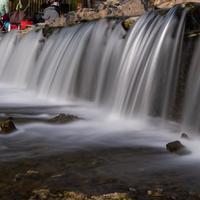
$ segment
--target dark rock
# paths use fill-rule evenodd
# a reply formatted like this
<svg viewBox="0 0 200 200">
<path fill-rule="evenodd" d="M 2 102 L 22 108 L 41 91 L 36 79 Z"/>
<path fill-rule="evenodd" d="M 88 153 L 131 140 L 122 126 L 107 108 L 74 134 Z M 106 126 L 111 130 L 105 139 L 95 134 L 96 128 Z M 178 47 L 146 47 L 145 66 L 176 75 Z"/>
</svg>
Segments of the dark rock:
<svg viewBox="0 0 200 200">
<path fill-rule="evenodd" d="M 32 179 L 33 180 L 40 179 L 40 175 L 38 171 L 30 170 L 29 169 L 26 173 L 22 173 L 16 174 L 13 180 L 15 182 L 20 181 L 26 179 Z"/>
<path fill-rule="evenodd" d="M 170 195 L 169 200 L 175 200 L 178 199 L 174 196 L 171 196 Z"/>
<path fill-rule="evenodd" d="M 166 143 L 166 148 L 169 152 L 177 154 L 182 155 L 190 154 L 191 152 L 179 141 L 174 141 L 172 142 L 171 142 L 167 144 Z"/>
<path fill-rule="evenodd" d="M 125 20 L 122 22 L 122 26 L 127 32 L 132 26 L 133 28 L 134 22 L 135 24 L 135 19 L 133 18 L 129 18 Z"/>
<path fill-rule="evenodd" d="M 6 134 L 9 133 L 10 133 L 17 130 L 13 121 L 9 118 L 10 119 L 7 119 L 3 121 L 0 122 L 0 124 L 1 132 Z"/>
<path fill-rule="evenodd" d="M 75 121 L 81 119 L 76 116 L 68 114 L 69 115 L 67 115 L 63 113 L 61 114 L 60 114 L 56 116 L 51 119 L 48 120 L 48 122 L 53 123 L 57 123 L 58 124 L 63 123 L 67 123 Z"/>
<path fill-rule="evenodd" d="M 130 192 L 135 194 L 136 192 L 137 194 L 137 190 L 135 188 L 131 187 L 129 187 L 129 190 Z"/>
<path fill-rule="evenodd" d="M 24 177 L 24 175 L 20 173 L 18 174 L 16 174 L 13 180 L 14 182 L 21 181 Z"/>
<path fill-rule="evenodd" d="M 168 143 L 166 146 L 167 150 L 171 152 L 176 152 L 186 147 L 179 141 L 175 141 Z"/>
<path fill-rule="evenodd" d="M 47 38 L 51 35 L 52 35 L 53 31 L 53 28 L 46 24 L 42 30 L 43 35 L 46 39 Z"/>
<path fill-rule="evenodd" d="M 182 133 L 181 136 L 182 137 L 180 138 L 189 139 L 189 137 L 186 133 Z"/>
</svg>

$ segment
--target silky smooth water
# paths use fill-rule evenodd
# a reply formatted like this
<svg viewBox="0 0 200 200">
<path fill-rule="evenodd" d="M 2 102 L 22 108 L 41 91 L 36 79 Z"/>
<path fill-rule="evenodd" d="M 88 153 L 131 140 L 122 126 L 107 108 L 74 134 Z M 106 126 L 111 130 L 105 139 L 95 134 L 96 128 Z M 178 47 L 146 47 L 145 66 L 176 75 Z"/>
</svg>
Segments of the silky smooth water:
<svg viewBox="0 0 200 200">
<path fill-rule="evenodd" d="M 1 112 L 20 115 L 24 113 L 27 118 L 31 112 L 38 117 L 45 115 L 47 119 L 61 112 L 76 114 L 84 119 L 74 123 L 60 126 L 41 124 L 31 124 L 19 125 L 19 130 L 11 136 L 1 136 L 2 141 L 8 144 L 1 147 L 4 152 L 3 156 L 13 157 L 26 155 L 27 156 L 41 152 L 43 148 L 47 150 L 74 149 L 91 146 L 113 146 L 118 147 L 122 146 L 141 145 L 165 148 L 166 143 L 178 138 L 181 130 L 185 130 L 192 120 L 197 125 L 198 117 L 195 112 L 198 96 L 198 52 L 194 57 L 194 62 L 189 73 L 188 87 L 187 91 L 192 94 L 192 103 L 186 99 L 184 109 L 180 110 L 181 116 L 179 123 L 170 121 L 175 112 L 173 109 L 176 103 L 180 69 L 185 27 L 188 10 L 177 6 L 169 10 L 166 15 L 160 15 L 154 12 L 150 12 L 140 17 L 132 29 L 126 32 L 119 21 L 106 19 L 57 30 L 48 38 L 44 38 L 41 31 L 37 32 L 33 31 L 22 37 L 16 32 L 7 33 L 0 41 L 0 52 L 1 56 L 0 71 Z M 188 144 L 189 148 L 194 149 L 189 141 L 182 141 Z M 14 149 L 10 152 L 6 149 L 12 149 L 12 144 Z M 25 147 L 28 142 L 28 151 Z M 195 82 L 190 81 L 195 77 Z M 19 144 L 14 145 L 13 141 Z"/>
<path fill-rule="evenodd" d="M 152 12 L 148 13 L 141 17 L 130 31 L 126 33 L 120 22 L 109 20 L 102 20 L 98 22 L 93 22 L 56 31 L 43 43 L 41 32 L 32 32 L 21 38 L 17 37 L 17 33 L 11 33 L 5 36 L 0 44 L 1 55 L 3 55 L 3 61 L 0 66 L 1 83 L 12 86 L 16 88 L 23 88 L 34 91 L 38 96 L 55 99 L 57 101 L 63 100 L 80 99 L 92 102 L 98 106 L 106 107 L 111 112 L 119 113 L 119 115 L 151 115 L 166 118 L 170 113 L 170 108 L 174 103 L 174 99 L 176 94 L 177 78 L 179 71 L 179 59 L 182 45 L 185 17 L 188 10 L 176 7 L 168 12 L 165 16 L 161 16 Z"/>
</svg>

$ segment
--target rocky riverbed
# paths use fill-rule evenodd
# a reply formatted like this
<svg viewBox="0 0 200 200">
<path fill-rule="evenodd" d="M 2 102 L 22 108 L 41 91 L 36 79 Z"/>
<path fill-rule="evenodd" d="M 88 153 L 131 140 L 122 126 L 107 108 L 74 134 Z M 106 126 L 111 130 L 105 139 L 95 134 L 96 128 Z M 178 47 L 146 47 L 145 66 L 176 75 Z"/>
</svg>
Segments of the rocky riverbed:
<svg viewBox="0 0 200 200">
<path fill-rule="evenodd" d="M 60 108 L 50 108 L 51 113 L 40 115 L 50 109 L 49 108 L 42 108 L 11 109 L 1 109 L 6 113 L 1 115 L 1 120 L 8 118 L 14 121 L 19 132 L 25 126 L 40 124 L 43 124 L 51 127 L 55 126 L 53 137 L 57 147 L 46 146 L 41 137 L 40 141 L 33 138 L 31 142 L 20 143 L 21 139 L 25 141 L 31 131 L 26 128 L 26 134 L 20 139 L 21 133 L 15 132 L 1 136 L 1 140 L 0 185 L 0 192 L 1 200 L 86 200 L 134 200 L 139 199 L 150 200 L 178 200 L 189 199 L 194 200 L 200 198 L 199 188 L 200 186 L 200 175 L 198 167 L 198 161 L 194 162 L 178 155 L 168 153 L 165 147 L 151 147 L 143 145 L 133 145 L 126 148 L 126 145 L 108 146 L 94 144 L 80 149 L 72 149 L 64 148 L 60 151 L 56 152 L 49 148 L 59 148 L 57 141 L 59 139 L 59 127 L 81 122 L 86 123 L 91 120 L 84 116 L 79 116 L 68 114 L 60 114 L 54 112 Z M 2 157 L 4 152 L 11 153 L 14 151 L 24 152 L 24 156 L 21 152 L 21 156 L 15 157 Z M 39 142 L 38 146 L 25 149 L 19 145 L 15 151 L 17 143 L 28 146 Z M 26 151 L 36 152 L 30 156 L 25 156 Z M 66 137 L 64 140 L 65 145 L 69 145 Z M 2 151 L 3 146 L 8 146 L 8 148 Z M 81 136 L 76 140 L 84 140 Z M 69 130 L 65 128 L 67 136 Z M 109 136 L 104 138 L 109 141 Z M 52 134 L 47 132 L 51 138 Z M 50 153 L 45 155 L 45 151 Z M 35 114 L 30 112 L 34 110 Z M 128 137 L 125 133 L 124 137 Z M 10 142 L 9 139 L 13 138 Z M 36 133 L 37 129 L 35 126 Z"/>
<path fill-rule="evenodd" d="M 155 168 L 153 169 L 147 164 L 156 158 L 151 154 L 163 154 L 164 152 L 153 149 L 143 148 L 136 149 L 132 148 L 128 149 L 123 148 L 121 149 L 98 149 L 90 151 L 85 151 L 73 153 L 65 153 L 44 157 L 39 157 L 32 159 L 25 159 L 9 162 L 1 162 L 0 167 L 1 172 L 0 175 L 0 195 L 2 200 L 8 200 L 12 199 L 19 200 L 27 199 L 34 200 L 48 200 L 52 199 L 61 200 L 69 199 L 86 200 L 118 200 L 152 199 L 165 199 L 177 200 L 188 199 L 200 199 L 199 186 L 199 181 L 200 175 L 197 167 L 191 165 L 187 166 L 184 165 Z M 155 161 L 158 162 L 158 156 Z"/>
</svg>

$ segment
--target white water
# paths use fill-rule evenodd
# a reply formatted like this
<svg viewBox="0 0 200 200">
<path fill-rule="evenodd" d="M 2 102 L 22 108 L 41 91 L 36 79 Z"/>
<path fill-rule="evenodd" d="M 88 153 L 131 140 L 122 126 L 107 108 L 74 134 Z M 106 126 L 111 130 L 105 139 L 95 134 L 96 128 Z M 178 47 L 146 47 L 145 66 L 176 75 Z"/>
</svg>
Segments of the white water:
<svg viewBox="0 0 200 200">
<path fill-rule="evenodd" d="M 164 148 L 166 143 L 179 137 L 180 125 L 165 121 L 173 115 L 173 108 L 177 94 L 178 77 L 180 69 L 180 56 L 182 49 L 183 36 L 185 25 L 186 9 L 175 7 L 168 12 L 165 17 L 154 13 L 148 13 L 141 17 L 128 33 L 123 28 L 121 23 L 111 20 L 104 20 L 62 29 L 54 32 L 45 42 L 41 32 L 32 32 L 21 38 L 14 32 L 7 34 L 0 42 L 0 52 L 2 56 L 0 65 L 1 107 L 11 107 L 33 105 L 38 106 L 68 104 L 68 108 L 75 107 L 70 112 L 95 120 L 91 122 L 80 122 L 59 128 L 40 124 L 19 126 L 26 131 L 19 131 L 19 135 L 28 132 L 27 140 L 32 137 L 43 138 L 44 131 L 48 142 L 57 144 L 53 132 L 60 129 L 56 139 L 64 142 L 68 147 L 72 145 L 76 148 L 86 144 L 99 144 L 119 146 L 144 145 Z M 101 107 L 104 111 L 101 115 L 95 118 Z M 193 147 L 188 141 L 188 145 L 193 151 Z M 154 119 L 149 121 L 149 117 L 158 117 Z M 127 121 L 128 116 L 131 120 Z"/>
<path fill-rule="evenodd" d="M 182 35 L 186 10 L 182 11 L 181 22 L 177 16 L 177 11 L 181 8 L 174 8 L 164 17 L 153 13 L 149 13 L 141 17 L 131 31 L 127 34 L 120 23 L 112 21 L 103 20 L 99 22 L 86 24 L 64 29 L 56 32 L 43 44 L 41 43 L 42 36 L 40 32 L 36 33 L 32 32 L 21 39 L 17 39 L 15 33 L 7 34 L 0 44 L 0 50 L 8 49 L 3 53 L 5 58 L 0 66 L 0 83 L 18 88 L 26 88 L 28 91 L 33 90 L 38 96 L 52 98 L 58 101 L 76 99 L 80 99 L 92 102 L 120 115 L 152 115 L 165 118 L 169 115 L 170 109 L 174 102 L 179 62 L 177 60 L 182 43 Z"/>
</svg>

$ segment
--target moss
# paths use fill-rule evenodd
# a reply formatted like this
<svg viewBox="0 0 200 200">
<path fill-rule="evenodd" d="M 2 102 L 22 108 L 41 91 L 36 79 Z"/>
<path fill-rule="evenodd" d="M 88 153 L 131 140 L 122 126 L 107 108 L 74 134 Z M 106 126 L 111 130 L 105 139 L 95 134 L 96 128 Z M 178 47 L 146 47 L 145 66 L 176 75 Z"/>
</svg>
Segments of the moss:
<svg viewBox="0 0 200 200">
<path fill-rule="evenodd" d="M 0 122 L 0 126 L 2 133 L 6 134 L 11 133 L 14 131 L 16 131 L 16 128 L 14 122 L 10 119 L 8 119 Z"/>
</svg>

